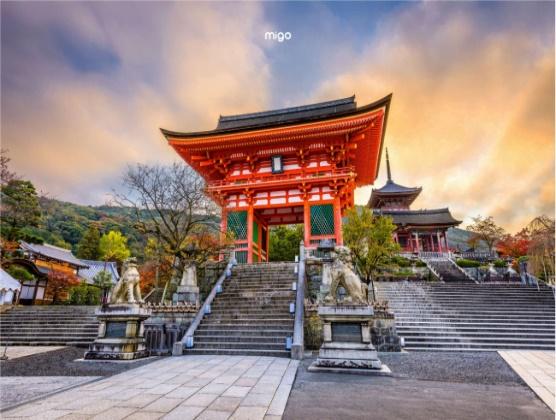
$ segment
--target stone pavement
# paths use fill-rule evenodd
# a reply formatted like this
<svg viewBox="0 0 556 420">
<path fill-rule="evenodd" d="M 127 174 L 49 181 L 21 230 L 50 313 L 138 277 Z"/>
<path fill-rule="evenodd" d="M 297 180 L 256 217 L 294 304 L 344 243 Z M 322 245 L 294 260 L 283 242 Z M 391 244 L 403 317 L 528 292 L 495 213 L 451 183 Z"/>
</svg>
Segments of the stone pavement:
<svg viewBox="0 0 556 420">
<path fill-rule="evenodd" d="M 31 355 L 57 350 L 63 348 L 59 346 L 8 346 L 6 347 L 0 347 L 0 355 L 4 354 L 4 350 L 6 349 L 6 354 L 10 359 L 14 359 Z"/>
<path fill-rule="evenodd" d="M 19 407 L 2 413 L 2 418 L 65 419 L 159 419 L 239 419 L 243 420 L 258 419 L 279 419 L 283 414 L 296 373 L 299 362 L 284 358 L 245 356 L 203 356 L 199 355 L 167 358 L 85 385 Z"/>
<path fill-rule="evenodd" d="M 509 350 L 498 352 L 532 390 L 550 407 L 552 411 L 555 411 L 555 351 Z"/>
</svg>

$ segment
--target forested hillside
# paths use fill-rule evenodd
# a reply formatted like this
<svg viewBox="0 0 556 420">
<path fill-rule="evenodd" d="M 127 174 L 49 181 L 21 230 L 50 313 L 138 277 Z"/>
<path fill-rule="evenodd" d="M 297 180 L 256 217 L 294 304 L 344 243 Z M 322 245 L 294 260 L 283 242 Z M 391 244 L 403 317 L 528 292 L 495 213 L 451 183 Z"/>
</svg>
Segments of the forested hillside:
<svg viewBox="0 0 556 420">
<path fill-rule="evenodd" d="M 87 206 L 46 198 L 40 198 L 40 204 L 42 215 L 39 227 L 25 227 L 23 231 L 25 240 L 40 240 L 55 245 L 70 248 L 75 252 L 77 251 L 77 244 L 92 223 L 96 223 L 101 234 L 113 230 L 120 231 L 128 240 L 128 245 L 133 255 L 140 257 L 144 254 L 144 249 L 147 239 L 137 231 L 133 225 L 132 209 L 122 207 L 100 206 Z"/>
</svg>

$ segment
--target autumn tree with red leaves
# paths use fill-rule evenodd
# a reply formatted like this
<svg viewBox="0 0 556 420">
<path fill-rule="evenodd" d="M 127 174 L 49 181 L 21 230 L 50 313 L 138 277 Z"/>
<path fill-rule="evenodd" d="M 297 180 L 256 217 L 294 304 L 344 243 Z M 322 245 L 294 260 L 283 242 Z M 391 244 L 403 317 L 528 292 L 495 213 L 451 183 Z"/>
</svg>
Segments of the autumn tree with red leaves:
<svg viewBox="0 0 556 420">
<path fill-rule="evenodd" d="M 529 234 L 526 229 L 524 229 L 514 235 L 508 234 L 503 236 L 497 243 L 497 250 L 500 255 L 509 257 L 514 258 L 518 258 L 527 255 L 531 241 Z"/>
<path fill-rule="evenodd" d="M 55 270 L 51 270 L 48 275 L 47 292 L 46 290 L 47 295 L 51 298 L 53 304 L 59 303 L 67 298 L 67 292 L 70 287 L 78 285 L 80 281 L 76 275 L 72 273 L 59 271 Z"/>
</svg>

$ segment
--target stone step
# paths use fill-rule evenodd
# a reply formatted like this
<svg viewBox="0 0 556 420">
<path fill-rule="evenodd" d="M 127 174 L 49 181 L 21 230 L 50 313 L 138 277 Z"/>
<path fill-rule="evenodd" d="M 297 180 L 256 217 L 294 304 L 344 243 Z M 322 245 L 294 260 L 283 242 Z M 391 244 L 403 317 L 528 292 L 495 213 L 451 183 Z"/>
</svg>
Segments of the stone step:
<svg viewBox="0 0 556 420">
<path fill-rule="evenodd" d="M 228 316 L 226 317 L 210 318 L 206 318 L 206 325 L 223 324 L 232 324 L 236 323 L 243 324 L 241 323 L 250 324 L 259 324 L 257 325 L 265 324 L 268 326 L 272 325 L 274 327 L 278 325 L 288 325 L 293 324 L 293 318 L 281 318 L 277 319 L 267 318 L 269 319 L 261 318 L 236 318 Z M 202 320 L 205 321 L 205 319 Z"/>
<path fill-rule="evenodd" d="M 268 343 L 284 345 L 287 335 L 283 335 L 263 336 L 259 335 L 243 336 L 245 335 L 240 336 L 233 334 L 229 334 L 227 335 L 207 335 L 199 334 L 195 336 L 195 342 L 197 343 L 204 342 L 202 343 L 221 342 L 234 342 L 251 343 L 249 342 L 258 343 Z"/>
<path fill-rule="evenodd" d="M 508 343 L 504 342 L 498 343 L 488 342 L 490 343 L 478 342 L 472 342 L 460 343 L 453 341 L 419 341 L 405 340 L 405 348 L 410 349 L 414 347 L 421 348 L 429 348 L 427 349 L 435 348 L 439 349 L 444 348 L 457 348 L 474 350 L 477 349 L 494 349 L 498 350 L 505 349 L 527 349 L 554 350 L 554 343 L 534 343 L 529 342 L 515 343 Z"/>
<path fill-rule="evenodd" d="M 545 323 L 541 324 L 533 323 L 501 323 L 503 322 L 495 323 L 482 323 L 459 321 L 448 322 L 438 321 L 433 322 L 419 321 L 412 321 L 398 322 L 397 320 L 396 324 L 397 328 L 423 328 L 429 326 L 433 328 L 441 327 L 445 325 L 451 326 L 457 328 L 470 328 L 482 330 L 485 329 L 514 329 L 520 331 L 527 327 L 527 330 L 534 329 L 545 329 L 550 330 L 554 328 L 555 323 Z"/>
<path fill-rule="evenodd" d="M 266 322 L 227 322 L 203 323 L 198 327 L 196 331 L 206 331 L 214 329 L 227 330 L 234 330 L 236 329 L 240 330 L 249 329 L 253 331 L 264 330 L 288 330 L 293 328 L 293 320 L 292 322 L 274 323 L 270 324 Z"/>
<path fill-rule="evenodd" d="M 236 328 L 228 330 L 219 328 L 207 328 L 201 329 L 197 329 L 195 337 L 202 337 L 224 336 L 245 337 L 250 337 L 254 336 L 259 337 L 272 337 L 288 335 L 288 333 L 292 331 L 291 329 L 246 329 Z"/>
<path fill-rule="evenodd" d="M 251 349 L 225 349 L 221 348 L 217 349 L 199 349 L 193 348 L 191 349 L 184 349 L 184 354 L 194 354 L 217 355 L 231 355 L 254 356 L 281 357 L 290 358 L 290 350 L 269 350 L 259 349 L 255 350 Z"/>
<path fill-rule="evenodd" d="M 460 337 L 470 337 L 475 339 L 492 338 L 512 338 L 516 337 L 523 338 L 527 337 L 530 338 L 534 337 L 541 338 L 554 339 L 554 332 L 530 332 L 508 331 L 489 331 L 485 332 L 477 331 L 465 331 L 458 329 L 440 329 L 434 330 L 428 329 L 424 330 L 418 329 L 403 329 L 397 328 L 398 335 L 406 337 L 421 336 L 433 337 L 438 336 L 446 337 L 445 336 L 450 333 L 456 333 Z"/>
<path fill-rule="evenodd" d="M 194 348 L 201 349 L 232 349 L 263 350 L 286 350 L 286 341 L 285 336 L 282 343 L 251 342 L 228 342 L 224 341 L 214 342 L 204 342 L 195 338 L 194 342 Z"/>
</svg>

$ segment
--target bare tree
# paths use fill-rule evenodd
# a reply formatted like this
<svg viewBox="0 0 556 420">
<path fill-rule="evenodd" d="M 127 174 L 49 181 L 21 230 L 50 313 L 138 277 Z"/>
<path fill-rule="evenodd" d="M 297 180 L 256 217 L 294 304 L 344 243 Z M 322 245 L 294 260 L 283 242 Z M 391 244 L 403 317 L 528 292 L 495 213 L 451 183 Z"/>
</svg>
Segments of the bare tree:
<svg viewBox="0 0 556 420">
<path fill-rule="evenodd" d="M 555 220 L 547 216 L 543 215 L 532 220 L 527 227 L 527 231 L 530 237 L 530 241 L 528 253 L 530 261 L 530 267 L 535 275 L 543 277 L 546 282 L 554 284 L 555 266 L 554 268 L 555 254 Z"/>
<path fill-rule="evenodd" d="M 143 233 L 157 240 L 163 247 L 166 253 L 173 258 L 173 279 L 177 280 L 181 275 L 185 259 L 194 259 L 197 244 L 195 240 L 199 232 L 204 232 L 209 229 L 217 231 L 215 220 L 217 209 L 215 205 L 205 194 L 205 184 L 202 178 L 188 166 L 182 163 L 175 163 L 168 166 L 139 164 L 127 167 L 122 180 L 124 190 L 113 194 L 114 200 L 119 205 L 131 207 L 134 213 L 136 228 Z"/>
<path fill-rule="evenodd" d="M 495 222 L 492 216 L 484 217 L 478 216 L 473 218 L 473 223 L 467 227 L 467 230 L 473 232 L 475 237 L 485 242 L 488 247 L 490 252 L 492 252 L 494 247 L 499 240 L 504 236 L 505 232 L 503 228 L 498 226 Z"/>
</svg>

